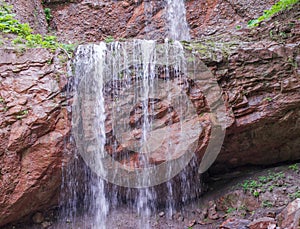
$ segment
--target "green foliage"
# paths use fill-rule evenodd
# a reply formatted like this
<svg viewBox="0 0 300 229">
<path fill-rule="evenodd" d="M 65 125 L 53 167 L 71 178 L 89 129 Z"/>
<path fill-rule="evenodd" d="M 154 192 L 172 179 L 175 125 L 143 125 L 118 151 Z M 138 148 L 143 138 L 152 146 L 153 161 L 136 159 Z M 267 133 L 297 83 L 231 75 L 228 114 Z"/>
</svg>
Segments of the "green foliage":
<svg viewBox="0 0 300 229">
<path fill-rule="evenodd" d="M 262 203 L 262 207 L 265 208 L 269 208 L 273 207 L 273 203 L 272 202 L 268 200 L 264 200 Z"/>
<path fill-rule="evenodd" d="M 263 99 L 266 101 L 271 102 L 272 100 L 272 98 L 271 97 L 267 97 Z"/>
<path fill-rule="evenodd" d="M 53 51 L 60 48 L 67 52 L 73 52 L 75 48 L 75 44 L 62 44 L 58 42 L 56 36 L 43 36 L 39 34 L 33 34 L 30 26 L 26 23 L 24 24 L 15 19 L 15 15 L 11 12 L 12 6 L 6 4 L 0 1 L 0 32 L 16 34 L 18 37 L 12 40 L 12 44 L 16 45 L 17 44 L 25 44 L 27 47 L 32 48 L 40 47 L 49 49 Z M 45 11 L 47 21 L 51 19 L 51 14 L 50 9 L 46 8 Z"/>
<path fill-rule="evenodd" d="M 18 35 L 22 37 L 25 37 L 31 34 L 32 30 L 28 24 L 23 24 L 14 18 L 16 16 L 15 15 L 11 13 L 11 9 L 13 8 L 5 3 L 0 2 L 0 31 L 6 33 L 13 33 Z"/>
<path fill-rule="evenodd" d="M 230 214 L 236 211 L 236 208 L 229 207 L 226 211 L 227 214 Z"/>
<path fill-rule="evenodd" d="M 253 191 L 253 190 L 261 187 L 262 185 L 262 184 L 255 180 L 245 180 L 243 184 L 242 185 L 242 186 L 245 192 L 246 191 Z"/>
<path fill-rule="evenodd" d="M 268 176 L 260 176 L 255 180 L 245 180 L 241 185 L 241 186 L 245 192 L 249 192 L 255 197 L 259 197 L 260 193 L 264 193 L 267 189 L 270 192 L 272 192 L 275 186 L 271 183 L 269 182 L 277 182 L 282 179 L 285 175 L 283 172 L 277 172 L 279 173 L 272 172 L 274 173 L 269 173 Z"/>
<path fill-rule="evenodd" d="M 297 191 L 291 194 L 289 194 L 289 196 L 291 199 L 295 199 L 300 198 L 300 190 L 297 190 Z"/>
<path fill-rule="evenodd" d="M 248 23 L 248 25 L 249 27 L 258 26 L 260 22 L 264 21 L 265 20 L 270 18 L 271 17 L 275 14 L 281 11 L 292 8 L 293 5 L 299 2 L 299 0 L 280 0 L 272 6 L 269 10 L 265 10 L 262 16 L 261 16 L 256 19 L 250 20 Z"/>
<path fill-rule="evenodd" d="M 23 110 L 19 112 L 16 116 L 17 119 L 22 119 L 23 118 L 29 113 L 28 110 Z"/>
<path fill-rule="evenodd" d="M 48 24 L 50 23 L 52 16 L 50 8 L 46 8 L 44 9 L 45 17 L 45 18 Z"/>
<path fill-rule="evenodd" d="M 111 36 L 109 36 L 105 38 L 107 39 L 103 40 L 107 43 L 109 43 L 114 42 L 114 38 Z"/>
<path fill-rule="evenodd" d="M 297 164 L 292 164 L 294 165 L 290 165 L 288 168 L 296 172 L 300 169 L 299 168 Z"/>
</svg>

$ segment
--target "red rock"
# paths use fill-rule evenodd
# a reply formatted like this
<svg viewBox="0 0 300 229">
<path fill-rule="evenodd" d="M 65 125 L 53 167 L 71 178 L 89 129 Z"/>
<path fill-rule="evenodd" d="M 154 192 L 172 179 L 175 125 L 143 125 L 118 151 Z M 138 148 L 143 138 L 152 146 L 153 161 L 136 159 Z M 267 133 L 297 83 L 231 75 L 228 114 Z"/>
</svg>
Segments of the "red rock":
<svg viewBox="0 0 300 229">
<path fill-rule="evenodd" d="M 264 218 L 257 219 L 252 222 L 248 225 L 249 229 L 265 229 L 276 228 L 276 222 L 274 218 L 266 217 L 262 217 Z"/>
<path fill-rule="evenodd" d="M 0 96 L 6 101 L 0 105 L 0 225 L 17 220 L 40 209 L 57 203 L 56 198 L 59 190 L 63 142 L 69 131 L 69 122 L 66 110 L 61 105 L 62 99 L 59 95 L 59 87 L 47 62 L 53 55 L 42 49 L 29 49 L 23 55 L 13 50 L 0 50 Z M 211 171 L 224 173 L 224 169 L 251 164 L 258 165 L 276 163 L 300 158 L 300 130 L 299 121 L 300 117 L 299 72 L 290 62 L 288 58 L 295 58 L 296 63 L 299 63 L 299 30 L 296 25 L 294 35 L 286 45 L 267 40 L 263 41 L 261 34 L 256 37 L 260 41 L 243 43 L 239 41 L 225 54 L 216 47 L 197 54 L 211 68 L 224 92 L 224 98 L 227 106 L 229 119 L 224 146 Z M 52 27 L 56 29 L 61 40 L 100 41 L 111 35 L 117 38 L 164 38 L 166 33 L 165 11 L 160 1 L 136 1 L 129 4 L 125 1 L 110 1 L 90 3 L 78 1 L 49 0 L 53 17 Z M 222 0 L 204 1 L 186 1 L 188 22 L 191 28 L 191 37 L 198 38 L 203 35 L 235 33 L 235 26 L 259 15 L 275 1 L 265 0 L 256 5 L 251 1 Z M 43 33 L 47 28 L 40 1 L 16 0 L 14 5 L 19 18 L 24 22 L 28 21 Z M 206 116 L 201 118 L 207 128 L 200 136 L 198 157 L 200 158 L 209 138 L 209 118 Z M 206 105 L 200 90 L 191 90 L 190 97 L 196 106 L 199 114 L 205 109 Z M 161 111 L 157 116 L 163 124 L 168 124 L 169 120 L 175 122 L 179 119 L 174 112 L 169 118 Z M 154 164 L 164 162 L 165 158 L 159 150 L 151 159 Z M 15 115 L 22 110 L 28 110 L 29 114 L 19 119 Z M 210 218 L 217 218 L 215 207 L 210 206 Z M 127 163 L 136 164 L 137 157 L 134 153 Z M 39 13 L 36 19 L 32 13 L 36 6 Z M 118 153 L 122 154 L 123 148 L 119 144 Z M 249 206 L 255 208 L 256 203 L 252 201 Z M 150 5 L 152 12 L 145 16 Z"/>
<path fill-rule="evenodd" d="M 219 216 L 216 210 L 216 204 L 214 202 L 210 201 L 209 203 L 208 214 L 208 218 L 212 220 L 215 220 L 219 218 Z"/>
<path fill-rule="evenodd" d="M 278 224 L 281 227 L 279 228 L 292 229 L 297 228 L 299 227 L 300 217 L 300 198 L 296 199 L 290 203 L 289 203 L 287 207 L 283 209 L 283 211 L 277 216 Z"/>
<path fill-rule="evenodd" d="M 21 55 L 9 50 L 0 49 L 0 76 L 4 72 L 8 73 L 4 78 L 0 77 L 1 81 L 0 88 L 0 96 L 9 103 L 10 109 L 6 110 L 0 112 L 0 205 L 0 227 L 7 223 L 18 220 L 23 217 L 42 209 L 56 204 L 58 199 L 61 181 L 61 171 L 63 152 L 65 145 L 65 140 L 69 133 L 70 129 L 67 110 L 61 106 L 64 98 L 60 96 L 60 91 L 55 78 L 51 73 L 53 70 L 51 66 L 46 65 L 47 60 L 53 56 L 47 50 L 39 49 L 30 49 Z M 40 223 L 40 219 L 39 215 L 35 215 L 34 220 Z M 19 65 L 19 71 L 15 72 L 10 71 Z M 57 65 L 55 66 L 62 69 L 62 66 Z M 53 92 L 53 97 L 49 97 Z"/>
<path fill-rule="evenodd" d="M 16 14 L 17 19 L 21 21 L 23 23 L 29 23 L 36 33 L 45 34 L 47 33 L 47 23 L 45 17 L 44 11 L 40 0 L 36 1 L 20 0 L 6 0 L 5 2 L 9 3 L 10 4 L 14 6 L 13 10 Z"/>
<path fill-rule="evenodd" d="M 221 224 L 219 228 L 222 229 L 247 229 L 248 227 L 248 225 L 251 221 L 250 220 L 234 218 L 230 218 L 228 219 Z"/>
</svg>

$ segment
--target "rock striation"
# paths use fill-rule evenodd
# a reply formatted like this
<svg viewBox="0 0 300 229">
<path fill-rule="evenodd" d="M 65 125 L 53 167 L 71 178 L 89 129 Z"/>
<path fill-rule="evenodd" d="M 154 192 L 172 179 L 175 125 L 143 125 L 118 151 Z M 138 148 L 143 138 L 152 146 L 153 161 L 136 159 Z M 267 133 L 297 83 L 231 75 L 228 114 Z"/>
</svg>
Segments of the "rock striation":
<svg viewBox="0 0 300 229">
<path fill-rule="evenodd" d="M 66 107 L 66 97 L 61 91 L 65 85 L 63 68 L 56 63 L 54 55 L 43 49 L 30 49 L 23 53 L 19 51 L 11 49 L 1 49 L 0 52 L 0 226 L 15 220 L 56 203 L 60 188 L 62 160 L 66 140 L 70 130 L 68 114 Z"/>
</svg>

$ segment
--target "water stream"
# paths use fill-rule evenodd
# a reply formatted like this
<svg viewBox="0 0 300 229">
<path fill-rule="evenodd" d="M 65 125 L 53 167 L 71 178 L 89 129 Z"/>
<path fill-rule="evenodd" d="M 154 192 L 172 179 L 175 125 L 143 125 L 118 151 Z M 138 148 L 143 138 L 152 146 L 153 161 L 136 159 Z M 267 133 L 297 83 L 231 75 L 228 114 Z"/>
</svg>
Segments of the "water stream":
<svg viewBox="0 0 300 229">
<path fill-rule="evenodd" d="M 191 99 L 193 91 L 199 91 L 194 82 L 203 81 L 202 76 L 207 80 L 208 70 L 204 64 L 196 61 L 192 54 L 187 54 L 179 40 L 190 40 L 185 15 L 184 0 L 167 0 L 166 4 L 169 33 L 167 40 L 162 44 L 152 40 L 135 40 L 124 42 L 103 43 L 79 46 L 75 55 L 74 70 L 72 120 L 72 142 L 76 147 L 75 156 L 64 170 L 63 195 L 64 200 L 60 218 L 72 228 L 106 228 L 108 214 L 125 203 L 127 208 L 138 216 L 139 228 L 152 228 L 148 221 L 150 216 L 163 210 L 169 218 L 173 215 L 176 209 L 181 208 L 183 203 L 199 194 L 200 180 L 197 171 L 197 160 L 194 153 L 197 147 L 200 134 L 204 131 L 202 125 L 197 118 L 199 113 Z M 81 221 L 80 227 L 77 221 Z"/>
</svg>

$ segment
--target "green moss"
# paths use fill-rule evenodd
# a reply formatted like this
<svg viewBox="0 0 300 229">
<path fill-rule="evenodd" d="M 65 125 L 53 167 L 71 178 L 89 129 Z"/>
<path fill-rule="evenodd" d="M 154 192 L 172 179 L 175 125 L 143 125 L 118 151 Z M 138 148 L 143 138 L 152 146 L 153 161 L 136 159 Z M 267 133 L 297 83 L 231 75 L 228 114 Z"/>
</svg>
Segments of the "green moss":
<svg viewBox="0 0 300 229">
<path fill-rule="evenodd" d="M 112 36 L 108 36 L 105 40 L 106 43 L 110 43 L 114 42 L 114 38 Z"/>
<path fill-rule="evenodd" d="M 273 15 L 277 13 L 285 10 L 288 9 L 292 8 L 294 4 L 299 3 L 299 0 L 280 0 L 272 6 L 269 10 L 265 10 L 262 16 L 261 16 L 256 19 L 251 20 L 248 22 L 248 26 L 251 27 L 258 26 L 260 22 L 264 21 L 264 20 L 268 19 L 273 16 Z"/>
<path fill-rule="evenodd" d="M 214 61 L 218 61 L 220 57 L 225 59 L 229 57 L 230 53 L 238 46 L 235 42 L 216 42 L 212 40 L 204 40 L 206 41 L 188 42 L 182 42 L 183 45 L 186 50 L 196 53 L 200 54 L 201 57 L 208 58 Z"/>
</svg>

